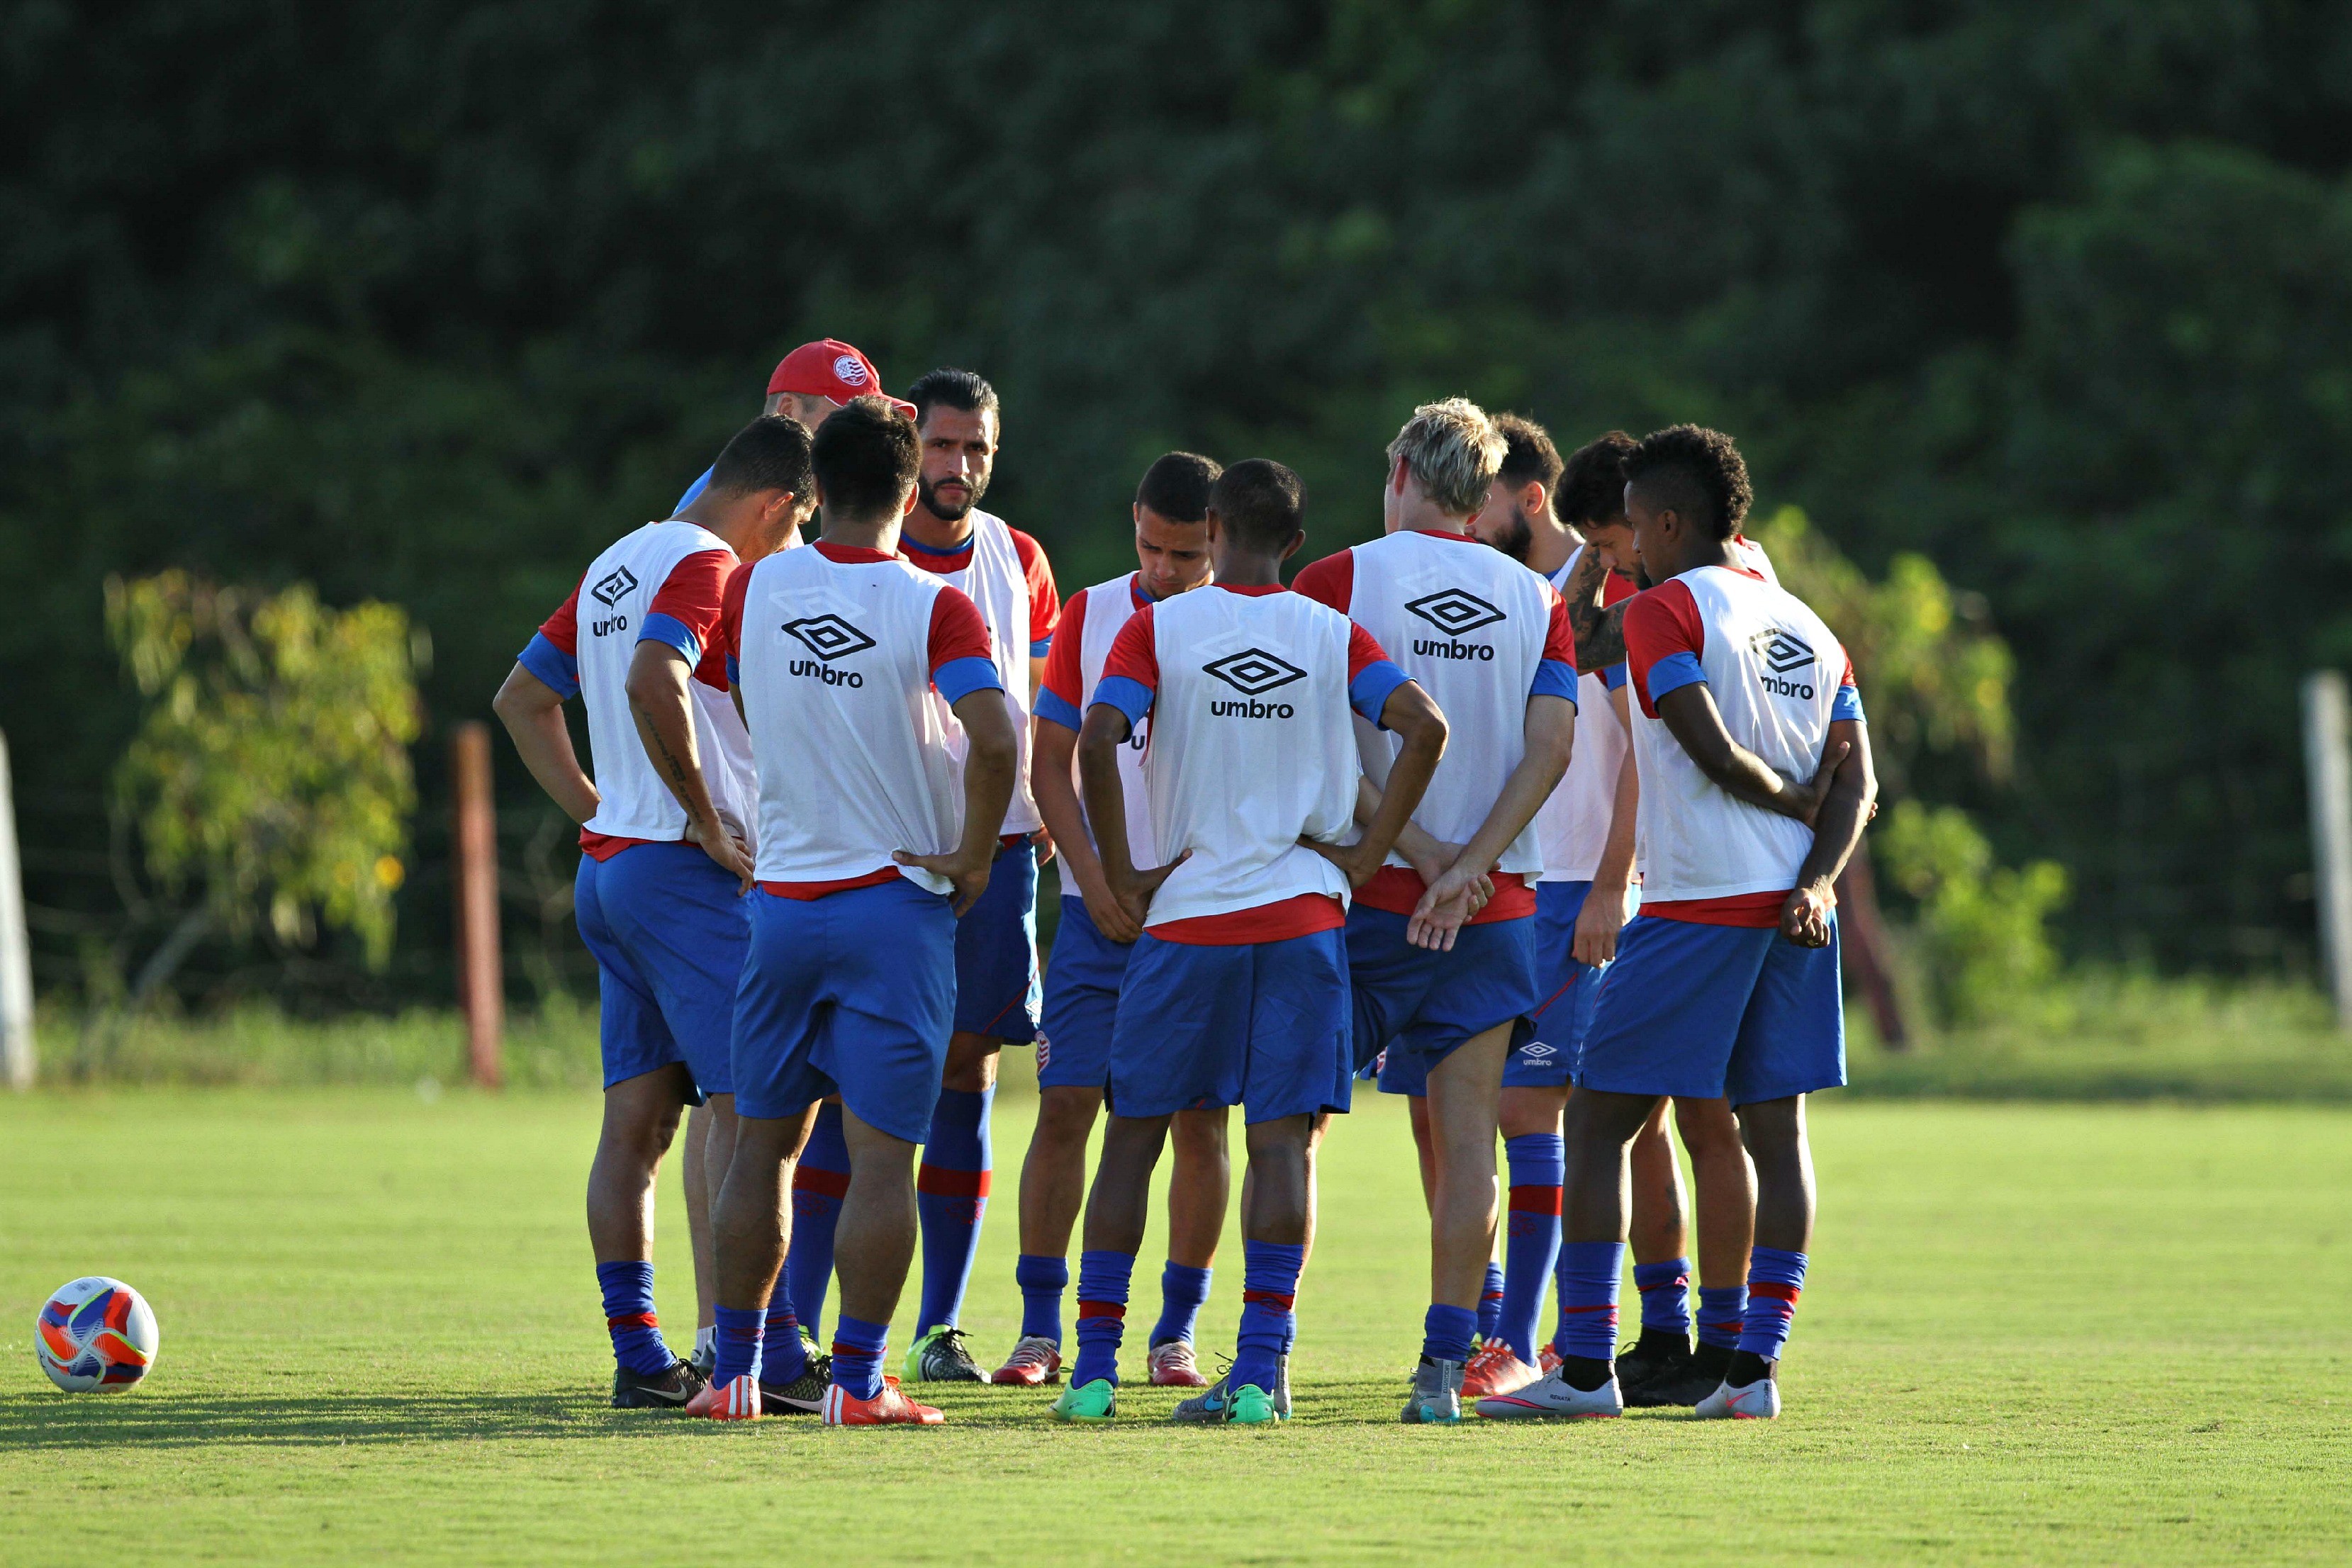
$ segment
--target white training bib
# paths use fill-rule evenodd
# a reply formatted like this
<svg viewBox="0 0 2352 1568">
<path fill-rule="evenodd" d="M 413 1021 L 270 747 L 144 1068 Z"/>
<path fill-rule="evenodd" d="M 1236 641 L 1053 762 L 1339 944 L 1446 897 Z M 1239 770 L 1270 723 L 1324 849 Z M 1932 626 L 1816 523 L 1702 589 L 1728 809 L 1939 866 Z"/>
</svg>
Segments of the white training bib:
<svg viewBox="0 0 2352 1568">
<path fill-rule="evenodd" d="M 1111 646 L 1135 612 L 1133 573 L 1084 590 L 1070 602 L 1084 601 L 1077 617 L 1081 627 L 1079 712 L 1083 715 L 1092 700 Z M 1139 868 L 1150 868 L 1161 864 L 1157 857 L 1145 761 L 1152 719 L 1149 714 L 1118 751 L 1130 861 Z M 1075 877 L 1065 880 L 1063 898 L 1079 898 Z M 1073 773 L 1084 814 L 1084 792 L 1073 754 Z M 1066 605 L 1065 625 L 1070 619 Z"/>
<path fill-rule="evenodd" d="M 1598 672 L 1580 672 L 1578 684 L 1580 709 L 1576 743 L 1567 773 L 1538 814 L 1535 824 L 1543 862 L 1542 881 L 1591 881 L 1596 876 L 1614 810 L 1617 780 L 1629 743 L 1625 727 L 1617 721 L 1605 681 Z M 1573 576 L 1585 546 L 1580 546 L 1549 581 L 1561 591 Z"/>
<path fill-rule="evenodd" d="M 1018 761 L 1016 785 L 1003 829 L 1005 835 L 1030 833 L 1042 826 L 1031 784 L 1031 606 L 1027 577 L 1008 525 L 992 514 L 976 510 L 971 513 L 972 534 L 969 563 L 954 573 L 932 574 L 940 581 L 958 588 L 973 600 L 992 637 L 992 651 L 1015 728 Z M 937 699 L 959 781 L 967 746 L 963 731 L 943 699 Z"/>
</svg>

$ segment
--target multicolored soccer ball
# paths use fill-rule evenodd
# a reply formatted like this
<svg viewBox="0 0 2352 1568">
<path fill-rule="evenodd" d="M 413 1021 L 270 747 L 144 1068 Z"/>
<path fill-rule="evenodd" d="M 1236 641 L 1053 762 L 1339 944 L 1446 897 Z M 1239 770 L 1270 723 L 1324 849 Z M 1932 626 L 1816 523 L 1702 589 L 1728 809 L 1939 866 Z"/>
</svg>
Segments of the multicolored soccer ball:
<svg viewBox="0 0 2352 1568">
<path fill-rule="evenodd" d="M 61 1389 L 68 1393 L 117 1390 L 138 1383 L 152 1365 L 160 1344 L 156 1319 L 143 1298 L 124 1281 L 106 1277 L 84 1277 L 58 1288 L 42 1308 L 36 1322 L 36 1352 L 43 1371 Z"/>
</svg>

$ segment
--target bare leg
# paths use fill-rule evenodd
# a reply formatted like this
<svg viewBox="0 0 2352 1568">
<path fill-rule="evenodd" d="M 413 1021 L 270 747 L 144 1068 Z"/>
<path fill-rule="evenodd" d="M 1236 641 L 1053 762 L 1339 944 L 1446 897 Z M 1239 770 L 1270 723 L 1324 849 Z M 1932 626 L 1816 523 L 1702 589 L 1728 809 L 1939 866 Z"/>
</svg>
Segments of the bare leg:
<svg viewBox="0 0 2352 1568">
<path fill-rule="evenodd" d="M 1423 1109 L 1429 1134 L 1428 1169 L 1431 1173 L 1432 1302 L 1476 1311 L 1496 1246 L 1498 1203 L 1496 1150 L 1501 1077 L 1514 1026 L 1506 1023 L 1480 1033 L 1454 1050 L 1429 1073 L 1427 1099 L 1415 1102 Z"/>
<path fill-rule="evenodd" d="M 1308 1146 L 1313 1129 L 1311 1118 L 1299 1116 L 1251 1124 L 1244 1129 L 1249 1167 L 1244 1199 L 1243 1224 L 1244 1237 L 1250 1240 L 1305 1246 L 1309 1238 Z"/>
<path fill-rule="evenodd" d="M 1410 1124 L 1414 1142 L 1425 1208 L 1433 1214 L 1437 1179 L 1437 1162 L 1433 1144 L 1429 1105 L 1426 1096 L 1408 1096 L 1407 1100 Z"/>
<path fill-rule="evenodd" d="M 1744 1286 L 1757 1221 L 1757 1176 L 1741 1135 L 1740 1124 L 1725 1100 L 1676 1100 L 1674 1119 L 1685 1147 L 1690 1153 L 1696 1203 L 1698 1264 L 1701 1287 Z"/>
<path fill-rule="evenodd" d="M 1499 1099 L 1500 1131 L 1505 1140 L 1528 1134 L 1555 1133 L 1561 1131 L 1564 1110 L 1570 1092 L 1567 1085 L 1553 1087 L 1504 1087 Z"/>
<path fill-rule="evenodd" d="M 1224 1223 L 1230 1187 L 1226 1109 L 1213 1110 L 1178 1112 L 1172 1120 L 1173 1169 L 1168 1200 L 1170 1215 L 1169 1259 L 1183 1267 L 1211 1268 Z"/>
<path fill-rule="evenodd" d="M 1087 1142 L 1103 1099 L 1102 1090 L 1055 1085 L 1040 1089 L 1039 1113 L 1020 1175 L 1020 1252 L 1029 1256 L 1065 1257 L 1086 1196 L 1085 1160 Z"/>
<path fill-rule="evenodd" d="M 675 1136 L 691 1081 L 683 1067 L 673 1065 L 616 1083 L 605 1090 L 603 1125 L 588 1183 L 586 1210 L 592 1248 L 599 1263 L 650 1259 L 654 1231 L 654 1192 L 659 1163 Z"/>
<path fill-rule="evenodd" d="M 1815 1187 L 1805 1121 L 1802 1096 L 1740 1107 L 1738 1113 L 1741 1132 L 1755 1163 L 1757 1200 L 1754 1244 L 1799 1254 L 1809 1250 L 1815 1211 Z"/>
<path fill-rule="evenodd" d="M 704 1105 L 694 1108 L 688 1116 L 682 1173 L 686 1194 L 698 1305 L 698 1329 L 709 1329 L 716 1323 L 717 1281 L 714 1256 L 712 1213 L 728 1173 L 735 1144 L 737 1125 L 732 1094 L 709 1096 Z"/>
<path fill-rule="evenodd" d="M 1630 1249 L 1636 1264 L 1664 1262 L 1688 1257 L 1689 1245 L 1685 1215 L 1686 1196 L 1680 1170 L 1664 1127 L 1668 1101 L 1660 1100 L 1633 1142 L 1629 1153 L 1631 1192 Z"/>
<path fill-rule="evenodd" d="M 1087 1205 L 1085 1247 L 1089 1251 L 1106 1250 L 1133 1255 L 1139 1251 L 1148 1218 L 1150 1178 L 1168 1132 L 1169 1117 L 1129 1118 L 1113 1115 L 1107 1123 L 1101 1157 Z"/>
<path fill-rule="evenodd" d="M 1584 1090 L 1571 1095 L 1564 1115 L 1565 1184 L 1563 1202 L 1563 1239 L 1568 1243 L 1625 1241 L 1630 1206 L 1628 1151 L 1658 1103 L 1658 1097 Z"/>
<path fill-rule="evenodd" d="M 731 1310 L 765 1309 L 790 1241 L 790 1209 L 782 1200 L 814 1114 L 814 1106 L 783 1118 L 732 1118 L 735 1143 L 712 1211 L 719 1304 Z"/>
<path fill-rule="evenodd" d="M 851 1179 L 843 1204 L 835 1244 L 835 1264 L 840 1284 L 842 1314 L 869 1322 L 887 1323 L 896 1310 L 916 1246 L 917 1226 L 913 1169 L 917 1145 L 871 1128 L 844 1105 L 844 1131 L 852 1163 Z"/>
</svg>

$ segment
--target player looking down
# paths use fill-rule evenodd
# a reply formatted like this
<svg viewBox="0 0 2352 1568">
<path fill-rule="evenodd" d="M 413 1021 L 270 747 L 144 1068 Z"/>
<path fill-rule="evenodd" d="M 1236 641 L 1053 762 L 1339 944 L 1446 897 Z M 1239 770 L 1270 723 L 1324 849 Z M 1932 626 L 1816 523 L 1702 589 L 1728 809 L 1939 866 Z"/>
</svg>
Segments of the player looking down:
<svg viewBox="0 0 2352 1568">
<path fill-rule="evenodd" d="M 879 374 L 870 360 L 853 345 L 827 338 L 801 345 L 778 363 L 768 381 L 761 414 L 794 418 L 812 433 L 848 402 L 860 396 L 882 395 Z M 708 470 L 689 486 L 677 506 L 680 513 L 701 494 L 712 477 Z M 887 399 L 902 411 L 911 412 L 911 405 L 899 399 Z"/>
<path fill-rule="evenodd" d="M 574 901 L 579 931 L 597 963 L 605 1112 L 587 1193 L 589 1230 L 616 1363 L 612 1404 L 622 1408 L 681 1406 L 701 1388 L 701 1375 L 672 1353 L 657 1330 L 650 1264 L 654 1180 L 686 1103 L 708 1103 L 711 1162 L 688 1161 L 686 1184 L 700 1294 L 709 1294 L 709 1172 L 724 1169 L 735 1131 L 729 1042 L 748 934 L 740 891 L 748 884 L 754 792 L 748 738 L 728 699 L 715 639 L 725 581 L 740 561 L 760 561 L 793 535 L 814 507 L 808 431 L 789 419 L 763 417 L 736 434 L 713 465 L 711 482 L 677 519 L 643 525 L 604 552 L 518 659 L 492 704 L 535 780 L 583 827 Z M 586 705 L 597 779 L 581 768 L 562 709 L 575 692 Z"/>
<path fill-rule="evenodd" d="M 1211 582 L 1206 508 L 1220 468 L 1206 457 L 1174 451 L 1157 459 L 1142 478 L 1131 509 L 1139 569 L 1073 595 L 1063 607 L 1037 700 L 1033 784 L 1039 812 L 1059 851 L 1063 889 L 1038 1036 L 1039 1109 L 1021 1184 L 1021 1252 L 1014 1273 L 1024 1301 L 1021 1338 L 993 1383 L 1032 1385 L 1056 1380 L 1062 1364 L 1061 1300 L 1068 1283 L 1067 1247 L 1084 1199 L 1086 1148 L 1103 1100 L 1121 982 L 1139 928 L 1110 895 L 1085 823 L 1075 772 L 1076 739 L 1114 640 L 1134 613 Z M 1228 1196 L 1224 1110 L 1178 1110 L 1171 1121 L 1174 1169 L 1169 1190 L 1169 1255 L 1161 1277 L 1162 1310 L 1147 1349 L 1150 1382 L 1162 1386 L 1204 1386 L 1192 1346 L 1197 1311 L 1206 1299 Z M 1119 750 L 1130 857 L 1156 866 L 1143 763 L 1147 731 L 1140 725 Z"/>
<path fill-rule="evenodd" d="M 1626 1230 L 1627 1150 L 1664 1096 L 1729 1099 L 1757 1170 L 1757 1221 L 1742 1333 L 1721 1385 L 1696 1407 L 1701 1417 L 1772 1417 L 1780 1406 L 1775 1371 L 1802 1285 L 1812 1218 L 1811 1170 L 1804 1127 L 1804 1095 L 1845 1080 L 1832 882 L 1857 842 L 1876 790 L 1861 707 L 1843 647 L 1810 608 L 1742 564 L 1732 542 L 1750 499 L 1745 466 L 1727 437 L 1684 425 L 1653 434 L 1623 458 L 1626 513 L 1642 564 L 1658 585 L 1629 602 L 1624 616 L 1631 683 L 1640 705 L 1633 737 L 1642 783 L 1638 837 L 1645 886 L 1643 909 L 1621 937 L 1615 968 L 1601 991 L 1565 1118 L 1566 1167 L 1560 1308 L 1573 1323 L 1559 1369 L 1525 1389 L 1478 1402 L 1478 1414 L 1493 1417 L 1617 1415 L 1623 1405 L 1614 1370 L 1616 1303 Z"/>
<path fill-rule="evenodd" d="M 954 1008 L 956 921 L 984 895 L 1018 766 L 1015 729 L 981 615 L 963 594 L 895 554 L 919 467 L 915 426 L 880 399 L 856 399 L 819 429 L 812 453 L 823 531 L 814 547 L 776 555 L 730 579 L 720 633 L 752 741 L 760 786 L 758 890 L 751 898 L 751 945 L 738 996 L 732 1052 L 740 1132 L 714 1213 L 719 1278 L 718 1361 L 711 1385 L 688 1409 L 723 1419 L 757 1418 L 772 1389 L 792 1395 L 807 1371 L 797 1334 L 772 1348 L 783 1364 L 763 1367 L 763 1321 L 790 1229 L 780 1202 L 817 1101 L 837 1093 L 850 1169 L 835 1248 L 842 1294 L 822 1413 L 827 1425 L 936 1424 L 940 1414 L 907 1399 L 881 1371 L 887 1332 L 916 1241 L 915 1149 L 930 1130 Z M 961 732 L 961 784 L 950 748 L 950 722 Z"/>
<path fill-rule="evenodd" d="M 1307 1139 L 1317 1115 L 1346 1107 L 1350 1067 L 1344 908 L 1351 889 L 1373 875 L 1420 800 L 1444 749 L 1446 726 L 1435 705 L 1348 617 L 1281 587 L 1280 564 L 1302 545 L 1303 488 L 1287 468 L 1255 458 L 1225 469 L 1207 503 L 1215 584 L 1136 611 L 1114 641 L 1079 733 L 1078 760 L 1107 893 L 1140 932 L 1128 963 L 1112 1038 L 1104 1148 L 1087 1207 L 1078 1289 L 1078 1360 L 1055 1413 L 1065 1420 L 1102 1421 L 1113 1416 L 1125 1302 L 1148 1208 L 1149 1181 L 1171 1115 L 1181 1110 L 1242 1105 L 1250 1172 L 1243 1197 L 1245 1282 L 1236 1357 L 1220 1384 L 1178 1407 L 1177 1420 L 1268 1424 L 1284 1416 L 1275 1399 L 1307 1237 Z M 1402 737 L 1381 804 L 1356 843 L 1339 844 L 1353 825 L 1359 773 L 1350 709 Z M 1139 869 L 1129 853 L 1122 748 L 1148 715 L 1152 728 L 1144 763 L 1158 866 Z"/>
</svg>

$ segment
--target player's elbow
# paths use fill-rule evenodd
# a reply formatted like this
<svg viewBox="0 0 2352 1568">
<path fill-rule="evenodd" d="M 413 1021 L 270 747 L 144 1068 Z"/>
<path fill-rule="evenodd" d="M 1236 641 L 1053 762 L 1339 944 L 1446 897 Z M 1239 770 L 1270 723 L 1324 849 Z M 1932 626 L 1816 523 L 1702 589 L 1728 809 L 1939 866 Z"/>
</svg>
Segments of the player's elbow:
<svg viewBox="0 0 2352 1568">
<path fill-rule="evenodd" d="M 491 700 L 492 711 L 511 732 L 548 703 L 543 700 L 554 694 L 520 663 L 512 668 Z"/>
</svg>

